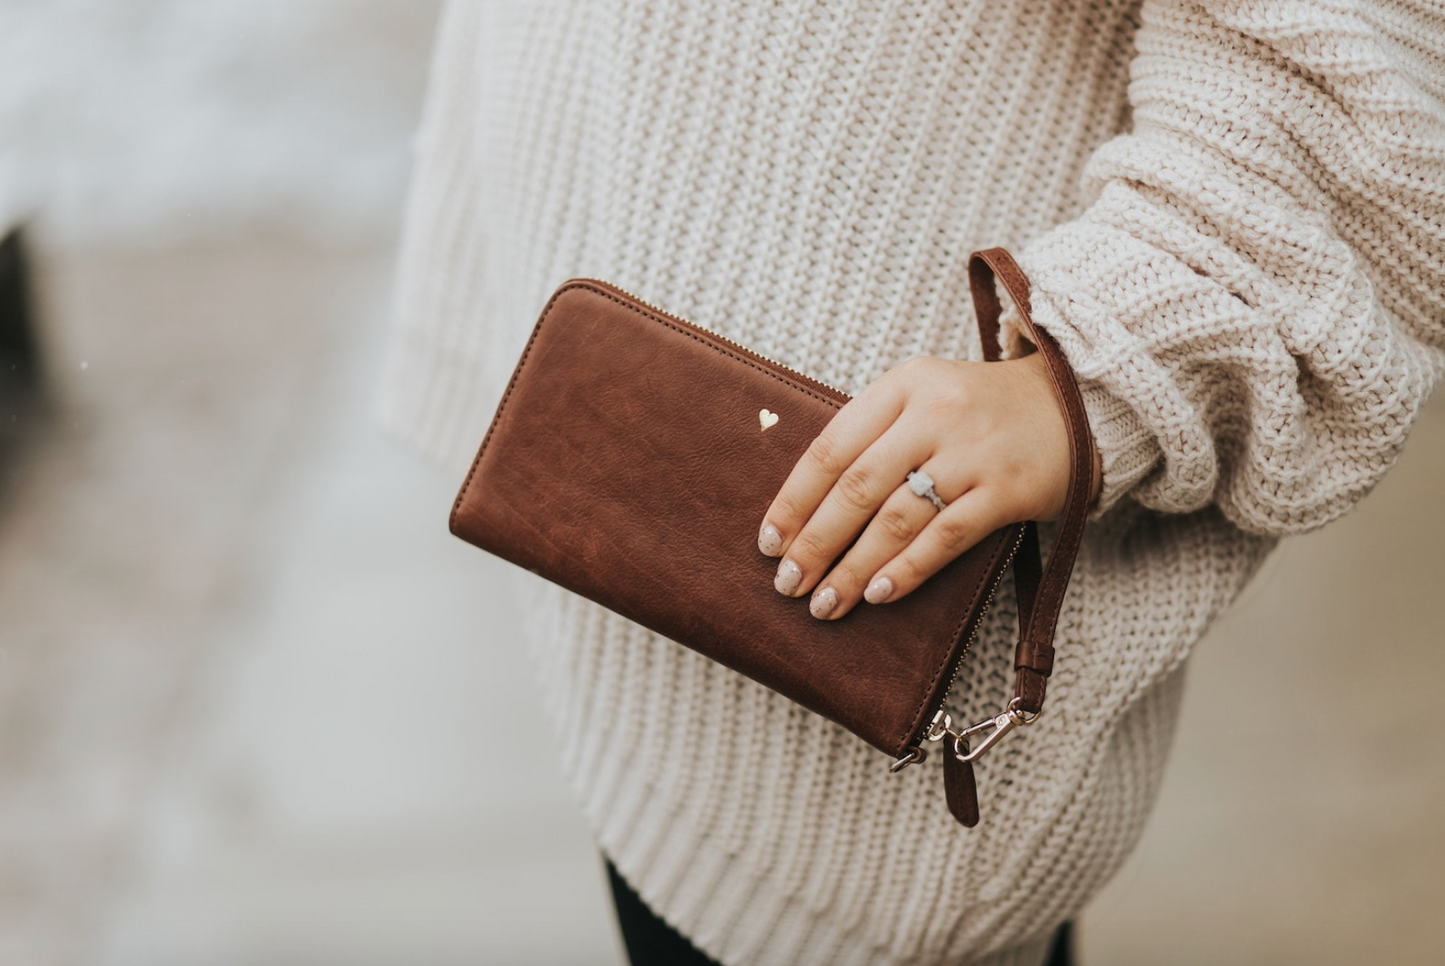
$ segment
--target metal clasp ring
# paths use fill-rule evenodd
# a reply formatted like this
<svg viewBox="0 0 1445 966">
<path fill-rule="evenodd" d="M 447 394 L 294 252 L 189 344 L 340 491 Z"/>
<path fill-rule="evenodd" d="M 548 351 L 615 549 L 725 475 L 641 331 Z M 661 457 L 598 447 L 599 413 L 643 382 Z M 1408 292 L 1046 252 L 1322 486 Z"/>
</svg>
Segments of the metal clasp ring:
<svg viewBox="0 0 1445 966">
<path fill-rule="evenodd" d="M 920 746 L 914 745 L 909 747 L 905 754 L 895 760 L 889 767 L 890 774 L 896 774 L 911 764 L 922 763 L 927 757 L 927 751 Z"/>
</svg>

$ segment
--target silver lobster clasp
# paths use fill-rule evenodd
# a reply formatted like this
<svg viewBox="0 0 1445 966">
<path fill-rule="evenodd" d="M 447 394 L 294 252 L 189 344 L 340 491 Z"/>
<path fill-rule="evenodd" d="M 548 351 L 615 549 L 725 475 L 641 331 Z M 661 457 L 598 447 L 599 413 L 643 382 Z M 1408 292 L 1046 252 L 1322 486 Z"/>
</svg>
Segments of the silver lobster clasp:
<svg viewBox="0 0 1445 966">
<path fill-rule="evenodd" d="M 991 718 L 969 727 L 959 732 L 955 741 L 955 753 L 960 760 L 970 762 L 980 759 L 1011 730 L 1019 724 L 1028 725 L 1037 719 L 1038 715 L 1027 716 L 1018 709 L 1019 699 L 1015 696 L 1004 711 Z M 977 745 L 971 748 L 968 739 L 976 735 L 984 735 Z"/>
</svg>

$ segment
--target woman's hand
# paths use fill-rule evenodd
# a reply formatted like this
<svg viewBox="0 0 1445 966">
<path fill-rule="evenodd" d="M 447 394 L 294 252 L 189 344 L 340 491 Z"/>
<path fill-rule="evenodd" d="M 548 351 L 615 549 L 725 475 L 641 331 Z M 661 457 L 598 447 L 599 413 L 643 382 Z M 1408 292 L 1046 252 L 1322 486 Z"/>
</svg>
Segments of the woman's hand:
<svg viewBox="0 0 1445 966">
<path fill-rule="evenodd" d="M 758 539 L 761 552 L 782 558 L 775 581 L 776 590 L 790 597 L 812 592 L 810 611 L 821 620 L 842 617 L 862 599 L 875 604 L 899 599 L 988 534 L 1011 522 L 1051 519 L 1062 513 L 1070 475 L 1069 434 L 1043 358 L 1036 353 L 1008 362 L 978 363 L 919 356 L 889 371 L 845 405 L 801 457 L 767 511 Z M 921 468 L 934 482 L 934 491 L 948 505 L 942 510 L 904 485 L 908 472 Z"/>
</svg>

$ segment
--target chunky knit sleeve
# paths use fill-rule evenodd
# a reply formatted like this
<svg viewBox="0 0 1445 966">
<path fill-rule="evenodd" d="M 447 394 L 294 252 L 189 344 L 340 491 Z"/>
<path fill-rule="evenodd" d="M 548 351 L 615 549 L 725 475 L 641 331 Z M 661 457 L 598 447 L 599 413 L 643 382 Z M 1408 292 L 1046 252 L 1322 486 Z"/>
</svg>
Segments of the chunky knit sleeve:
<svg viewBox="0 0 1445 966">
<path fill-rule="evenodd" d="M 1215 502 L 1234 524 L 1248 531 L 1285 535 L 1318 526 L 1349 510 L 1387 471 L 1442 370 L 1445 342 L 1445 7 L 1435 0 L 1369 3 L 1350 0 L 1151 0 L 1145 3 L 1131 73 L 1132 129 L 1097 149 L 1084 172 L 1084 214 L 1031 242 L 1020 258 L 1033 283 L 1036 320 L 1055 335 L 1080 377 L 1104 461 L 1103 510 L 1125 496 L 1159 511 L 1184 513 Z"/>
</svg>

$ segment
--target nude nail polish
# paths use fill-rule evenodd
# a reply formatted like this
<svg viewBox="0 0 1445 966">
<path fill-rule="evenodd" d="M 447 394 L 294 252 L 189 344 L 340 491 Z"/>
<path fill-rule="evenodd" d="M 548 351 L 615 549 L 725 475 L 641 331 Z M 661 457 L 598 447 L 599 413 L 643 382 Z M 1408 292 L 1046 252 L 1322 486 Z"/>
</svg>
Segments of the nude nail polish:
<svg viewBox="0 0 1445 966">
<path fill-rule="evenodd" d="M 801 569 L 791 558 L 785 558 L 779 567 L 775 579 L 775 589 L 780 593 L 791 597 L 802 582 L 803 576 Z"/>
<path fill-rule="evenodd" d="M 782 548 L 782 537 L 778 530 L 771 524 L 765 524 L 759 532 L 758 541 L 759 550 L 765 555 L 770 557 L 778 555 Z"/>
<path fill-rule="evenodd" d="M 809 607 L 811 615 L 819 620 L 828 618 L 839 604 L 838 593 L 831 587 L 824 587 L 815 594 L 811 600 Z"/>
<path fill-rule="evenodd" d="M 864 593 L 864 597 L 867 602 L 876 604 L 884 602 L 892 595 L 894 588 L 891 579 L 885 576 L 880 576 L 870 583 Z"/>
</svg>

